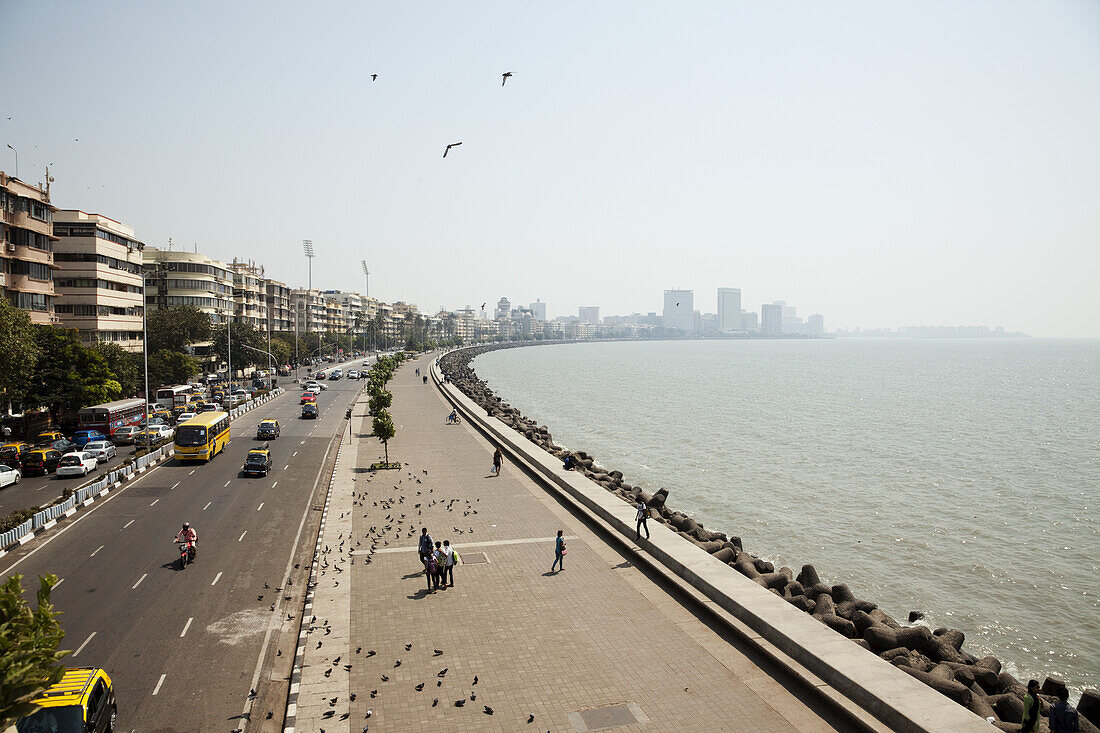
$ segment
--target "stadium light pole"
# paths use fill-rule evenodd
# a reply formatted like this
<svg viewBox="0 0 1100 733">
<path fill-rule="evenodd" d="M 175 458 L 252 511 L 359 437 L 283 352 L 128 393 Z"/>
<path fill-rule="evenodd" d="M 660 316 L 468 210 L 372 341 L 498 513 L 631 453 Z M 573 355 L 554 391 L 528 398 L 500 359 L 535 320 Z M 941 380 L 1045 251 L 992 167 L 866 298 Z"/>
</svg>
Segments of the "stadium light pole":
<svg viewBox="0 0 1100 733">
<path fill-rule="evenodd" d="M 312 241 L 308 239 L 303 239 L 302 242 L 305 256 L 307 259 L 308 277 L 307 284 L 307 290 L 312 290 L 311 269 L 312 260 L 315 256 Z"/>
</svg>

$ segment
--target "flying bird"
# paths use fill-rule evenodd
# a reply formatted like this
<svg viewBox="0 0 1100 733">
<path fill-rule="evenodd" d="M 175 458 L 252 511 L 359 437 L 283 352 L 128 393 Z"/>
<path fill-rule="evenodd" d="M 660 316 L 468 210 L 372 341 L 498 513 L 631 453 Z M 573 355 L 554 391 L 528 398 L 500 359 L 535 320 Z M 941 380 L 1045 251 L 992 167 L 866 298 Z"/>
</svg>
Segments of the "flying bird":
<svg viewBox="0 0 1100 733">
<path fill-rule="evenodd" d="M 448 153 L 451 148 L 462 145 L 463 144 L 461 141 L 447 145 L 444 153 L 442 158 L 446 158 Z"/>
<path fill-rule="evenodd" d="M 506 72 L 502 74 L 502 88 L 506 83 L 507 79 L 511 77 L 512 76 L 512 72 Z"/>
<path fill-rule="evenodd" d="M 372 82 L 377 80 L 376 79 L 378 78 L 378 74 L 371 74 L 371 76 Z"/>
</svg>

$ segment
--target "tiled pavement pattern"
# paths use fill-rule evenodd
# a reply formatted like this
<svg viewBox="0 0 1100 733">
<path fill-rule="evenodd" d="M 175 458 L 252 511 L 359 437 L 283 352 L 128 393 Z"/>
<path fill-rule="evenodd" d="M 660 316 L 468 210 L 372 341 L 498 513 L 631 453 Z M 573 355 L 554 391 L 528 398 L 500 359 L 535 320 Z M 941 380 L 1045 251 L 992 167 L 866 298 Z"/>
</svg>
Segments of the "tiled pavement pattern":
<svg viewBox="0 0 1100 733">
<path fill-rule="evenodd" d="M 428 368 L 427 357 L 401 367 L 390 384 L 397 435 L 390 445 L 390 457 L 406 464 L 402 471 L 356 472 L 382 456 L 381 445 L 371 437 L 363 402 L 352 419 L 358 458 L 346 444 L 337 473 L 323 541 L 334 551 L 347 529 L 339 514 L 353 511 L 354 561 L 343 555 L 345 572 L 320 575 L 314 605 L 319 627 L 327 617 L 333 633 L 313 630 L 306 645 L 306 662 L 297 709 L 297 731 L 374 731 L 585 731 L 606 723 L 630 723 L 606 729 L 613 731 L 825 731 L 842 729 L 840 722 L 827 722 L 676 602 L 506 460 L 501 477 L 490 477 L 491 447 L 471 427 L 446 425 L 449 408 L 435 388 L 415 376 L 415 367 Z M 488 563 L 464 563 L 455 569 L 455 587 L 428 594 L 415 549 L 421 525 L 438 540 L 449 539 L 467 557 L 483 551 Z M 564 572 L 549 574 L 557 529 L 570 536 Z M 350 641 L 341 640 L 344 627 L 350 601 Z M 376 528 L 377 551 L 369 555 L 371 527 Z M 337 654 L 342 658 L 327 678 L 322 676 Z"/>
</svg>

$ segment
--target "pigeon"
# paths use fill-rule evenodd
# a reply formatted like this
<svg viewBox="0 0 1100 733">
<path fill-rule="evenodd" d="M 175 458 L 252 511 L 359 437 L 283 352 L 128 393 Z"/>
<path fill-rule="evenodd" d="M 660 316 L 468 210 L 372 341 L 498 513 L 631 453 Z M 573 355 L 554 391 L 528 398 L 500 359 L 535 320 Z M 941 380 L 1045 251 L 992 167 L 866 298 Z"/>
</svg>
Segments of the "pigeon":
<svg viewBox="0 0 1100 733">
<path fill-rule="evenodd" d="M 330 668 L 325 670 L 324 675 L 326 678 L 330 676 L 331 674 L 332 669 Z"/>
<path fill-rule="evenodd" d="M 339 720 L 345 720 L 349 718 L 350 716 L 350 712 L 345 712 L 340 716 Z"/>
<path fill-rule="evenodd" d="M 534 714 L 529 714 L 529 716 L 526 722 L 529 724 L 533 722 L 535 717 Z"/>
<path fill-rule="evenodd" d="M 434 652 L 434 656 L 439 656 L 443 654 L 443 651 L 438 649 L 435 649 Z"/>
<path fill-rule="evenodd" d="M 476 701 L 477 698 L 476 693 L 472 693 L 472 691 L 470 695 L 470 700 L 472 701 Z"/>
<path fill-rule="evenodd" d="M 370 657 L 374 656 L 376 654 L 375 650 L 368 650 L 367 654 L 369 658 Z"/>
<path fill-rule="evenodd" d="M 466 699 L 462 699 L 454 701 L 454 706 L 457 707 L 462 707 L 466 704 Z"/>
<path fill-rule="evenodd" d="M 370 709 L 367 710 L 365 718 L 370 718 L 374 712 Z M 373 693 L 372 691 L 372 695 L 373 697 Z"/>
<path fill-rule="evenodd" d="M 335 715 L 335 711 L 330 710 L 322 714 L 322 718 L 323 718 L 327 719 L 332 717 Z"/>
<path fill-rule="evenodd" d="M 394 667 L 395 668 L 399 667 L 402 663 L 402 661 L 401 659 L 397 659 L 395 662 Z"/>
<path fill-rule="evenodd" d="M 449 669 L 450 668 L 445 668 L 443 669 L 437 673 L 437 677 L 441 677 L 441 678 L 445 676 Z"/>
<path fill-rule="evenodd" d="M 360 654 L 362 650 L 362 648 L 360 645 L 356 650 L 355 654 Z"/>
<path fill-rule="evenodd" d="M 338 664 L 341 658 L 342 657 L 338 655 L 333 661 L 332 663 L 333 665 L 334 666 Z"/>
<path fill-rule="evenodd" d="M 437 706 L 439 701 L 438 698 L 434 698 L 432 705 L 432 707 L 436 707 Z"/>
<path fill-rule="evenodd" d="M 473 685 L 477 685 L 478 683 L 478 678 L 475 674 L 475 676 L 472 683 Z"/>
<path fill-rule="evenodd" d="M 488 715 L 492 715 L 494 714 L 494 710 L 489 706 L 485 705 L 483 708 L 484 713 Z"/>
<path fill-rule="evenodd" d="M 388 681 L 389 677 L 388 676 L 383 674 L 382 676 L 381 674 L 381 679 L 383 682 Z"/>
<path fill-rule="evenodd" d="M 371 699 L 376 698 L 377 692 L 376 688 L 375 690 L 370 691 L 370 695 Z M 370 714 L 368 710 L 368 718 Z"/>
<path fill-rule="evenodd" d="M 406 643 L 405 646 L 406 651 L 407 651 L 411 650 L 412 646 L 412 644 L 410 643 Z"/>
<path fill-rule="evenodd" d="M 256 697 L 258 693 L 256 689 L 255 688 L 251 688 L 249 693 L 249 697 Z"/>
<path fill-rule="evenodd" d="M 415 686 L 416 691 L 418 691 L 418 692 L 422 691 L 425 685 L 425 683 L 419 683 L 419 684 Z"/>
<path fill-rule="evenodd" d="M 349 697 L 350 701 L 354 702 L 356 700 L 357 694 L 357 693 L 352 692 Z"/>
<path fill-rule="evenodd" d="M 460 141 L 461 142 L 452 143 L 447 145 L 444 153 L 442 158 L 446 158 L 448 153 L 451 148 L 464 144 Z"/>
<path fill-rule="evenodd" d="M 511 77 L 512 76 L 512 72 L 506 72 L 502 74 L 502 87 L 505 86 L 507 79 Z"/>
</svg>

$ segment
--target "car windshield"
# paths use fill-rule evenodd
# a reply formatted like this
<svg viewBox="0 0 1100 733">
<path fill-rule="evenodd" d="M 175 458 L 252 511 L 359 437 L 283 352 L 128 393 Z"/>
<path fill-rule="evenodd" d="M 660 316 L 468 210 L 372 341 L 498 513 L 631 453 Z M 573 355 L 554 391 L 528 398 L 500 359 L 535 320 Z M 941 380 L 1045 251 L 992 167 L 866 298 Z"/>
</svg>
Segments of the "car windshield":
<svg viewBox="0 0 1100 733">
<path fill-rule="evenodd" d="M 176 444 L 182 446 L 198 446 L 203 445 L 207 442 L 206 435 L 206 428 L 203 426 L 189 426 L 185 425 L 180 428 L 176 436 Z"/>
<path fill-rule="evenodd" d="M 80 456 L 74 455 L 70 455 L 62 458 L 59 465 L 66 466 L 77 466 L 81 465 L 82 460 Z"/>
<path fill-rule="evenodd" d="M 262 422 L 261 424 L 260 422 L 260 427 L 266 429 L 272 429 L 275 427 L 275 423 L 271 422 Z"/>
<path fill-rule="evenodd" d="M 18 454 L 18 449 L 15 447 L 5 446 L 7 447 L 0 448 L 0 456 L 10 456 Z"/>
<path fill-rule="evenodd" d="M 106 448 L 108 444 L 102 441 L 95 441 L 87 444 L 86 449 L 89 450 L 101 450 Z"/>
<path fill-rule="evenodd" d="M 266 458 L 265 454 L 261 454 L 249 453 L 246 459 L 246 463 L 256 463 L 261 464 L 265 462 Z"/>
<path fill-rule="evenodd" d="M 15 729 L 20 733 L 83 733 L 83 711 L 80 706 L 72 705 L 71 706 L 51 707 L 42 708 L 32 715 L 20 719 L 16 724 Z"/>
</svg>

